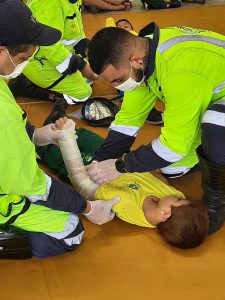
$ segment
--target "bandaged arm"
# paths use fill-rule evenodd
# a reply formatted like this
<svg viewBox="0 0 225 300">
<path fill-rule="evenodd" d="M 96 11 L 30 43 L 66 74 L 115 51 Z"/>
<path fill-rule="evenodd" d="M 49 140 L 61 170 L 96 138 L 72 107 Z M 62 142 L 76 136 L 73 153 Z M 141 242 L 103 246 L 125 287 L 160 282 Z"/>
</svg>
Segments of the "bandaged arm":
<svg viewBox="0 0 225 300">
<path fill-rule="evenodd" d="M 72 120 L 68 120 L 65 124 L 62 129 L 63 133 L 63 139 L 57 141 L 59 145 L 64 161 L 64 162 L 68 172 L 70 180 L 75 190 L 85 197 L 86 199 L 93 200 L 94 195 L 96 191 L 100 186 L 91 181 L 85 168 L 76 140 L 77 136 L 75 134 L 75 124 Z"/>
</svg>

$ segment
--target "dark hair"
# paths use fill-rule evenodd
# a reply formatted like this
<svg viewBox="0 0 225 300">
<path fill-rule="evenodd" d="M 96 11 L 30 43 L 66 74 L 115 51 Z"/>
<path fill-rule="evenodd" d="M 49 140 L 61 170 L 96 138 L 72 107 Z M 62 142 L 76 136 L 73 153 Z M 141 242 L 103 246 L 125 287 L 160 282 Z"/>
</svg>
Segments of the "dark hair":
<svg viewBox="0 0 225 300">
<path fill-rule="evenodd" d="M 130 25 L 132 30 L 133 30 L 133 27 L 129 20 L 125 19 L 121 19 L 116 22 L 116 27 L 118 24 L 118 23 L 122 22 L 126 22 Z"/>
<path fill-rule="evenodd" d="M 196 201 L 190 200 L 190 202 L 188 205 L 184 205 L 177 207 L 172 207 L 172 213 L 170 218 L 166 221 L 158 224 L 157 227 L 158 230 L 163 239 L 170 244 L 174 246 L 179 248 L 186 249 L 193 248 L 201 244 L 205 239 L 208 234 L 208 216 L 207 209 L 205 205 L 202 201 Z"/>
<path fill-rule="evenodd" d="M 106 67 L 111 64 L 116 67 L 120 64 L 124 57 L 124 55 L 131 45 L 132 39 L 137 38 L 134 35 L 123 29 L 114 27 L 109 27 L 101 30 L 96 33 L 90 42 L 88 49 L 88 59 L 91 69 L 97 74 L 101 74 Z"/>
<path fill-rule="evenodd" d="M 7 46 L 5 47 L 7 48 L 10 55 L 14 56 L 18 54 L 19 53 L 27 51 L 28 49 L 31 45 L 25 44 L 21 44 L 23 45 Z"/>
</svg>

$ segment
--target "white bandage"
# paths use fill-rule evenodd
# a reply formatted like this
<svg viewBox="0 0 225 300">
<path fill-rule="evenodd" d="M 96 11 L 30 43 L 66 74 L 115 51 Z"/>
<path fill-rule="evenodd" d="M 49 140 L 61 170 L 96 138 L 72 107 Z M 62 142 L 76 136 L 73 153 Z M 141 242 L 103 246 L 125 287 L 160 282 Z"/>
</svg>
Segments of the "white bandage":
<svg viewBox="0 0 225 300">
<path fill-rule="evenodd" d="M 92 200 L 95 193 L 99 186 L 90 180 L 82 159 L 76 140 L 77 138 L 75 128 L 75 124 L 70 118 L 63 128 L 62 131 L 63 134 L 62 137 L 58 142 L 63 158 L 66 167 L 69 175 L 70 180 L 76 191 L 78 192 L 87 199 Z"/>
</svg>

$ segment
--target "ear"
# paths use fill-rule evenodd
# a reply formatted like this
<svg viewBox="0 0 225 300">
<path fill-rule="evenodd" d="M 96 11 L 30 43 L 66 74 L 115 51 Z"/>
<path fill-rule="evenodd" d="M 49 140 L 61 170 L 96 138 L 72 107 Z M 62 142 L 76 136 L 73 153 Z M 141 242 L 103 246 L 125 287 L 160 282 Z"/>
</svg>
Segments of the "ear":
<svg viewBox="0 0 225 300">
<path fill-rule="evenodd" d="M 138 69 L 143 66 L 143 57 L 139 54 L 132 54 L 130 58 L 131 66 L 137 69 Z"/>
<path fill-rule="evenodd" d="M 6 47 L 5 46 L 1 46 L 0 44 L 0 52 L 6 49 Z"/>
<path fill-rule="evenodd" d="M 162 210 L 161 213 L 161 222 L 163 222 L 167 221 L 170 216 L 171 218 L 171 210 Z"/>
</svg>

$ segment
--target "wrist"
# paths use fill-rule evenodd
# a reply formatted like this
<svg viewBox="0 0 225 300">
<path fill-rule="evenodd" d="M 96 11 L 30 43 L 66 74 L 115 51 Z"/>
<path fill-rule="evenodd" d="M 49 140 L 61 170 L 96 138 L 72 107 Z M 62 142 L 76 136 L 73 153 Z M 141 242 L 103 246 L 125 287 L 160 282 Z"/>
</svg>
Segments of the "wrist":
<svg viewBox="0 0 225 300">
<path fill-rule="evenodd" d="M 126 173 L 127 171 L 125 165 L 125 163 L 123 159 L 123 155 L 122 157 L 116 159 L 115 164 L 116 170 L 121 173 Z"/>
<path fill-rule="evenodd" d="M 90 213 L 91 211 L 91 205 L 90 201 L 87 200 L 86 202 L 87 204 L 86 208 L 82 214 L 84 214 L 85 215 Z"/>
</svg>

